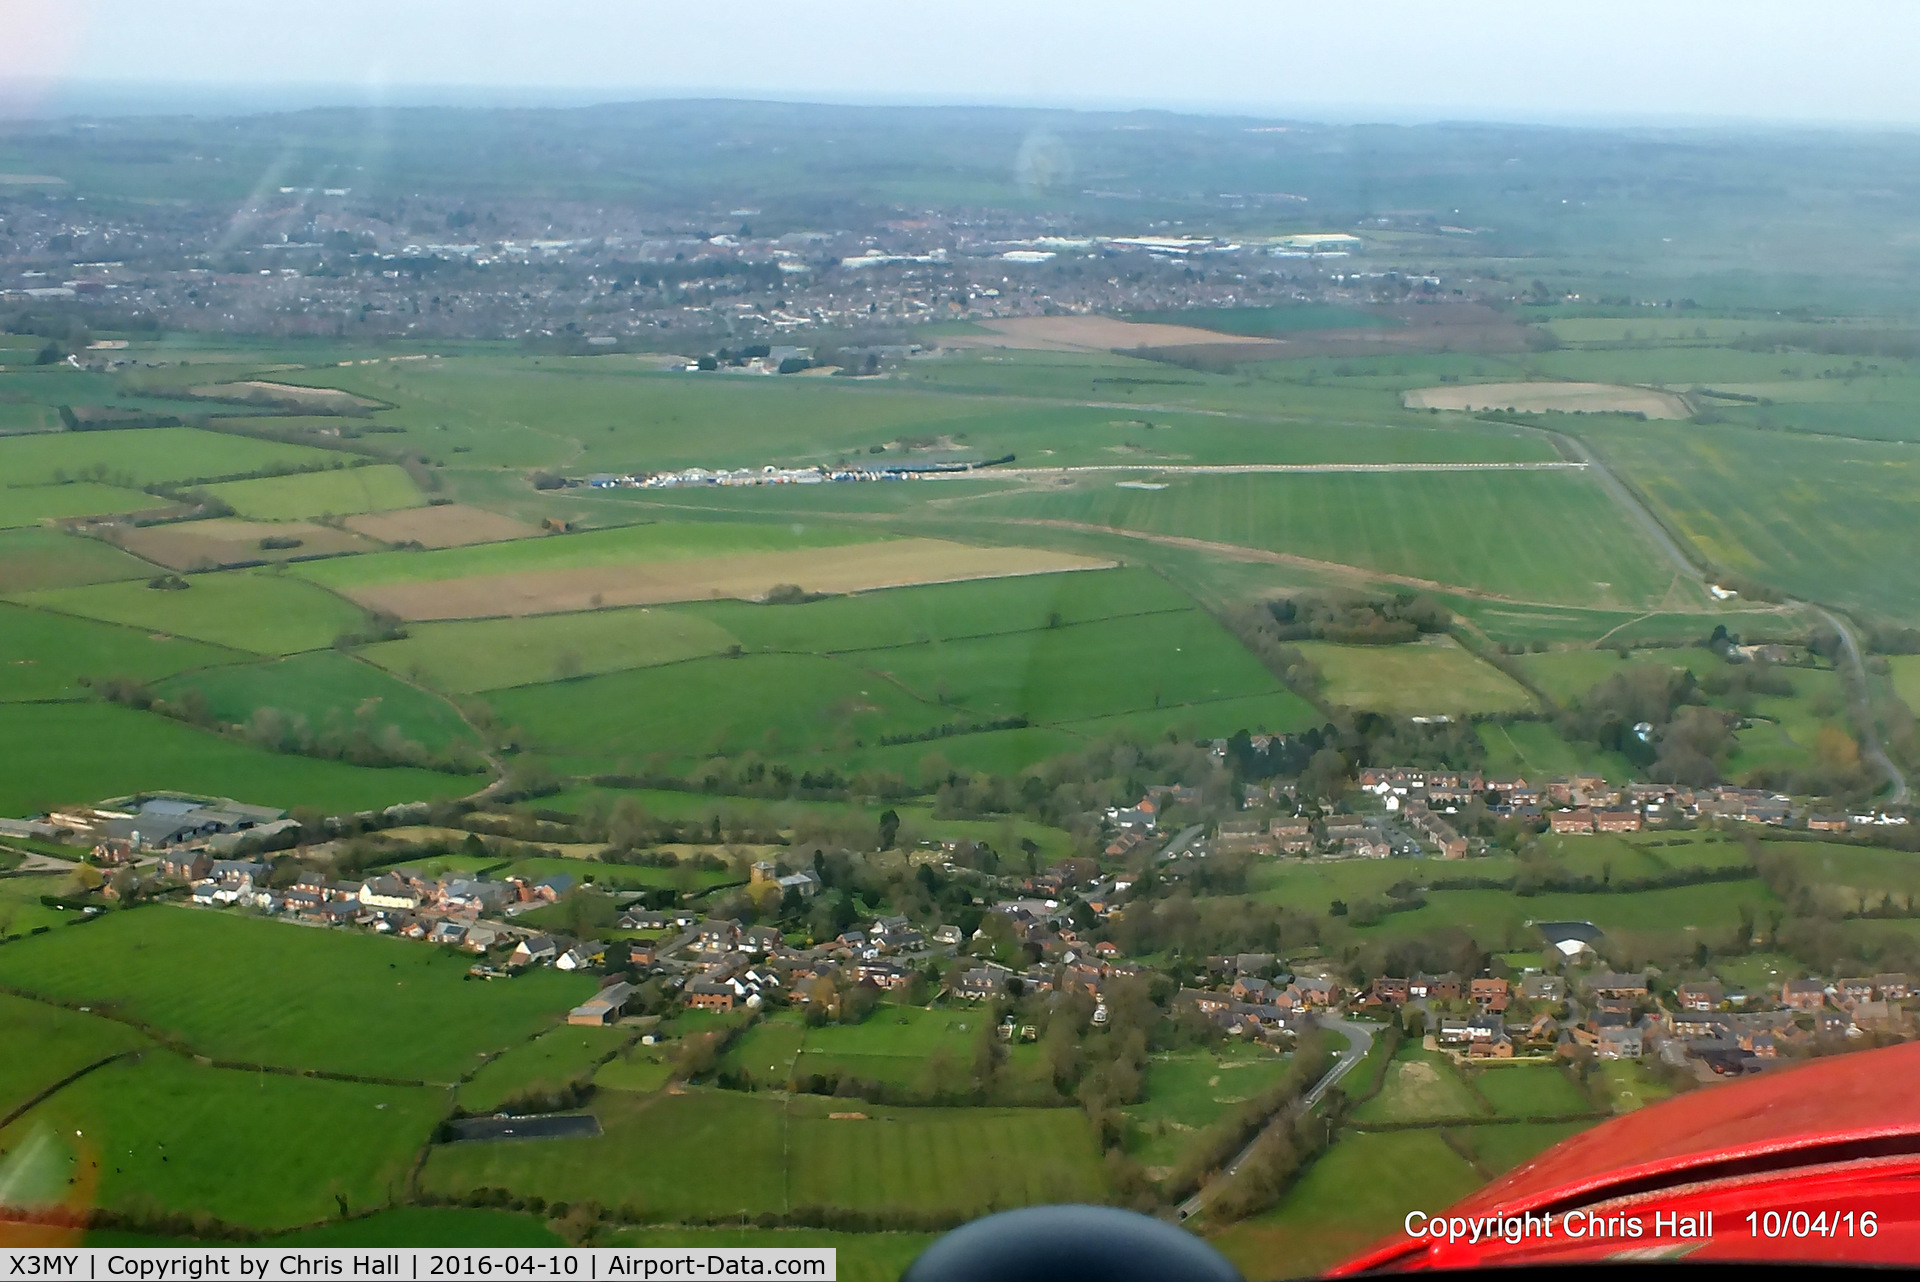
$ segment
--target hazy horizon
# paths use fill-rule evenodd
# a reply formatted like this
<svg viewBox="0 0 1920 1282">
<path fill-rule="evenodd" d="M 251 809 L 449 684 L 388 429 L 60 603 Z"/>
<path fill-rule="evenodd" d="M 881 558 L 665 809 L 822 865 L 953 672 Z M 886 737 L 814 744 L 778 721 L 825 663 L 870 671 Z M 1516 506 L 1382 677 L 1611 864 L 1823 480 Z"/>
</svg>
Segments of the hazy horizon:
<svg viewBox="0 0 1920 1282">
<path fill-rule="evenodd" d="M 23 117 L 122 112 L 275 110 L 328 105 L 565 106 L 605 102 L 707 98 L 886 106 L 991 106 L 1093 110 L 1140 109 L 1337 121 L 1920 128 L 1920 82 L 1910 76 L 1904 51 L 1920 44 L 1920 9 L 1843 0 L 1817 7 L 1797 0 L 1702 0 L 1681 10 L 1637 0 L 1548 13 L 1514 0 L 1465 0 L 1441 13 L 1407 0 L 1385 0 L 1360 24 L 1341 26 L 1307 4 L 1206 0 L 1174 17 L 1139 0 L 1033 8 L 1004 0 L 981 0 L 962 15 L 935 19 L 862 0 L 825 0 L 800 19 L 767 0 L 742 0 L 710 24 L 658 3 L 586 0 L 533 20 L 504 0 L 415 0 L 401 5 L 290 0 L 271 14 L 233 0 L 180 0 L 161 15 L 126 0 L 83 0 L 58 10 L 37 0 L 0 0 L 11 38 L 0 50 L 0 114 Z"/>
</svg>

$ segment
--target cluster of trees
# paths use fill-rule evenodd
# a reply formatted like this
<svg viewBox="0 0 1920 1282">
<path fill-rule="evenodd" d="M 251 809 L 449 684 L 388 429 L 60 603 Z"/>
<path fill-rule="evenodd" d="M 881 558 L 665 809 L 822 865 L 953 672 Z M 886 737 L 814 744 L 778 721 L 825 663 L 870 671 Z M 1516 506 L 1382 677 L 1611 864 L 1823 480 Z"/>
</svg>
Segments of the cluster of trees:
<svg viewBox="0 0 1920 1282">
<path fill-rule="evenodd" d="M 1399 644 L 1414 641 L 1424 634 L 1446 633 L 1453 625 L 1453 615 L 1436 600 L 1424 594 L 1403 593 L 1387 599 L 1348 593 L 1330 593 L 1322 595 L 1280 598 L 1267 602 L 1264 608 L 1273 621 L 1278 639 L 1283 641 L 1312 639 L 1351 644 Z"/>
</svg>

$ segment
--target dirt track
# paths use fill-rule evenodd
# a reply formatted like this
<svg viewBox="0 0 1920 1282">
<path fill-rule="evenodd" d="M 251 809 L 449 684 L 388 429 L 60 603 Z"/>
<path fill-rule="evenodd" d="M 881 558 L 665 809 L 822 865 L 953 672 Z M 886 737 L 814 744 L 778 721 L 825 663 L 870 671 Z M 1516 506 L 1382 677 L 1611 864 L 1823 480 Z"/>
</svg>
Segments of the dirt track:
<svg viewBox="0 0 1920 1282">
<path fill-rule="evenodd" d="M 433 582 L 391 584 L 350 590 L 347 595 L 362 605 L 414 621 L 547 614 L 611 607 L 723 598 L 757 599 L 777 586 L 791 584 L 810 592 L 843 593 L 912 585 L 1099 568 L 1113 562 L 1032 548 L 978 547 L 930 539 L 901 539 L 862 545 L 674 561 L 481 576 Z"/>
</svg>

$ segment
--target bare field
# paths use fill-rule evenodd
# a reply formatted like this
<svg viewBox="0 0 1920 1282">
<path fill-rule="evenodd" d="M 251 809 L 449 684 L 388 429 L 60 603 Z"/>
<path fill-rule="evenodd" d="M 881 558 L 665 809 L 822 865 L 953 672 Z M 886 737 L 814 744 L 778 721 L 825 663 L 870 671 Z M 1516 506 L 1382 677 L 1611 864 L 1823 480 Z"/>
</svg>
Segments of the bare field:
<svg viewBox="0 0 1920 1282">
<path fill-rule="evenodd" d="M 1648 388 L 1581 382 L 1528 382 L 1431 387 L 1407 392 L 1403 400 L 1408 408 L 1474 411 L 1503 410 L 1526 413 L 1543 412 L 1640 413 L 1651 419 L 1685 419 L 1691 414 L 1680 396 Z"/>
<path fill-rule="evenodd" d="M 538 535 L 539 529 L 498 513 L 459 504 L 361 514 L 345 518 L 344 524 L 353 531 L 387 544 L 414 543 L 426 548 L 442 548 L 510 540 Z"/>
<path fill-rule="evenodd" d="M 995 337 L 976 335 L 942 338 L 944 344 L 959 346 L 1008 347 L 1038 350 L 1084 351 L 1228 344 L 1236 348 L 1258 349 L 1270 357 L 1278 357 L 1289 344 L 1278 339 L 1246 338 L 1188 326 L 1125 321 L 1101 316 L 1068 316 L 1060 317 L 1030 317 L 983 321 L 979 324 L 994 332 Z"/>
<path fill-rule="evenodd" d="M 378 545 L 356 534 L 309 522 L 267 522 L 225 518 L 157 526 L 116 528 L 110 539 L 121 548 L 147 560 L 175 570 L 191 570 L 300 557 L 380 550 Z M 261 539 L 299 539 L 298 546 L 290 548 L 261 548 Z"/>
<path fill-rule="evenodd" d="M 1031 548 L 976 547 L 932 539 L 902 539 L 861 545 L 495 575 L 346 589 L 346 594 L 361 605 L 415 621 L 531 615 L 720 598 L 759 599 L 779 585 L 795 585 L 807 591 L 838 594 L 904 586 L 1110 567 L 1113 562 Z"/>
</svg>

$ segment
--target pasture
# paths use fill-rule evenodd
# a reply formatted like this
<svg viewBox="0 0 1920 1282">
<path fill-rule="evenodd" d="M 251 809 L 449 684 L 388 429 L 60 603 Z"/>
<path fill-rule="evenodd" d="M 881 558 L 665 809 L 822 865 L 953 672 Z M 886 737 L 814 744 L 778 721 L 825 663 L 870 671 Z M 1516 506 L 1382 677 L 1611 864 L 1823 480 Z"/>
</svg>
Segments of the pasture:
<svg viewBox="0 0 1920 1282">
<path fill-rule="evenodd" d="M 117 1054 L 151 1045 L 146 1038 L 127 1026 L 109 1020 L 10 995 L 0 993 L 0 1024 L 8 1034 L 0 1044 L 0 1118 L 6 1117 L 72 1073 Z"/>
<path fill-rule="evenodd" d="M 1464 931 L 1484 947 L 1504 950 L 1537 947 L 1539 941 L 1528 923 L 1538 921 L 1589 920 L 1602 929 L 1616 948 L 1689 948 L 1701 942 L 1720 948 L 1737 933 L 1743 906 L 1758 920 L 1779 903 L 1764 884 L 1754 879 L 1624 893 L 1549 893 L 1518 898 L 1504 891 L 1430 891 L 1422 908 L 1386 915 L 1376 927 L 1358 928 L 1358 933 L 1384 939 L 1412 938 L 1452 926 Z"/>
<path fill-rule="evenodd" d="M 1552 1147 L 1598 1123 L 1573 1121 L 1508 1125 L 1469 1126 L 1450 1129 L 1449 1135 L 1471 1152 L 1473 1165 L 1489 1178 L 1499 1176 L 1533 1159 Z"/>
<path fill-rule="evenodd" d="M 351 603 L 290 575 L 258 570 L 240 570 L 190 576 L 187 589 L 157 589 L 139 581 L 50 589 L 17 595 L 16 599 L 43 608 L 272 656 L 325 648 L 340 634 L 360 630 L 366 616 Z"/>
<path fill-rule="evenodd" d="M 1484 1066 L 1470 1077 L 1472 1088 L 1491 1105 L 1495 1116 L 1520 1118 L 1559 1116 L 1592 1111 L 1595 1105 L 1579 1088 L 1564 1070 L 1556 1065 L 1519 1064 L 1495 1065 Z"/>
<path fill-rule="evenodd" d="M 1322 674 L 1322 695 L 1331 702 L 1356 709 L 1411 715 L 1514 712 L 1533 707 L 1532 697 L 1506 674 L 1469 653 L 1447 637 L 1421 644 L 1386 646 L 1358 646 L 1309 641 L 1294 643 Z"/>
<path fill-rule="evenodd" d="M 1789 864 L 1795 880 L 1831 912 L 1850 913 L 1905 906 L 1920 895 L 1920 864 L 1906 851 L 1818 841 L 1814 842 L 1767 842 L 1761 847 L 1768 857 Z"/>
<path fill-rule="evenodd" d="M 1127 1149 L 1138 1160 L 1150 1167 L 1174 1165 L 1200 1131 L 1224 1117 L 1230 1109 L 1279 1081 L 1287 1071 L 1289 1059 L 1263 1047 L 1243 1044 L 1225 1044 L 1210 1051 L 1160 1052 L 1152 1056 L 1147 1067 L 1147 1099 L 1124 1110 L 1134 1124 Z"/>
<path fill-rule="evenodd" d="M 1568 776 L 1580 773 L 1597 773 L 1614 783 L 1623 783 L 1635 777 L 1633 766 L 1623 755 L 1602 749 L 1591 743 L 1570 741 L 1562 737 L 1550 722 L 1538 721 L 1487 722 L 1475 726 L 1476 733 L 1487 749 L 1486 773 L 1497 776 Z"/>
<path fill-rule="evenodd" d="M 1408 1043 L 1386 1070 L 1383 1087 L 1379 1094 L 1359 1105 L 1352 1114 L 1355 1123 L 1433 1122 L 1485 1115 L 1489 1106 L 1476 1094 L 1444 1055 L 1419 1049 L 1415 1043 Z"/>
<path fill-rule="evenodd" d="M 0 530 L 0 594 L 14 594 L 49 587 L 75 585 L 151 576 L 152 567 L 100 540 L 48 529 Z"/>
<path fill-rule="evenodd" d="M 1595 1081 L 1614 1112 L 1627 1112 L 1664 1099 L 1675 1093 L 1674 1086 L 1657 1075 L 1649 1065 L 1637 1061 L 1614 1060 L 1597 1063 Z"/>
<path fill-rule="evenodd" d="M 585 976 L 542 969 L 504 984 L 466 983 L 467 960 L 423 945 L 362 934 L 311 929 L 219 911 L 161 906 L 113 913 L 90 925 L 57 930 L 0 948 L 0 982 L 59 1000 L 86 1002 L 96 1010 L 143 1023 L 216 1060 L 449 1083 L 477 1064 L 477 1054 L 520 1043 L 593 993 L 593 981 Z M 230 976 L 243 975 L 274 1000 L 250 1004 L 233 1000 Z M 101 966 L 102 957 L 123 958 L 118 966 Z"/>
<path fill-rule="evenodd" d="M 491 1060 L 457 1090 L 456 1101 L 460 1107 L 474 1113 L 486 1113 L 519 1096 L 555 1092 L 574 1081 L 591 1075 L 599 1062 L 639 1036 L 631 1029 L 560 1025 Z"/>
<path fill-rule="evenodd" d="M 1470 472 L 1326 473 L 1284 475 L 1172 476 L 1164 491 L 1120 490 L 1105 482 L 1085 482 L 1053 491 L 982 499 L 969 512 L 1017 521 L 1066 522 L 1225 546 L 1222 555 L 1345 566 L 1410 587 L 1452 586 L 1519 600 L 1617 608 L 1644 607 L 1665 598 L 1676 575 L 1595 481 L 1578 473 L 1495 471 Z"/>
<path fill-rule="evenodd" d="M 67 894 L 73 891 L 72 879 L 62 872 L 39 876 L 14 876 L 0 879 L 0 936 L 25 935 L 41 927 L 61 927 L 80 919 L 79 910 L 53 907 L 42 903 L 41 896 Z"/>
<path fill-rule="evenodd" d="M 382 511 L 423 505 L 426 499 L 404 469 L 395 464 L 377 464 L 231 482 L 207 487 L 212 494 L 232 507 L 239 516 L 262 520 L 294 520 Z"/>
<path fill-rule="evenodd" d="M 158 1049 L 96 1070 L 63 1089 L 0 1132 L 0 1164 L 17 1163 L 29 1190 L 37 1183 L 63 1194 L 83 1169 L 94 1182 L 94 1200 L 104 1209 L 132 1214 L 202 1214 L 256 1230 L 284 1228 L 337 1216 L 341 1199 L 351 1212 L 388 1204 L 404 1193 L 409 1166 L 437 1123 L 444 1107 L 442 1092 L 423 1088 L 381 1086 L 205 1067 Z"/>
<path fill-rule="evenodd" d="M 329 649 L 269 662 L 214 667 L 159 683 L 154 693 L 176 702 L 196 692 L 211 716 L 228 723 L 247 725 L 261 709 L 274 709 L 290 718 L 304 719 L 316 733 L 344 735 L 362 727 L 377 740 L 391 726 L 403 737 L 437 754 L 456 744 L 477 748 L 478 738 L 450 704 L 355 658 Z"/>
<path fill-rule="evenodd" d="M 228 796 L 283 808 L 312 805 L 328 813 L 347 813 L 401 802 L 463 795 L 477 786 L 473 778 L 409 768 L 368 768 L 330 760 L 275 753 L 151 713 L 110 704 L 0 704 L 0 814 L 19 815 L 146 790 L 175 790 L 204 795 Z"/>
<path fill-rule="evenodd" d="M 94 482 L 78 481 L 64 484 L 33 486 L 10 486 L 0 489 L 0 529 L 22 528 L 72 518 L 146 511 L 169 506 L 166 500 L 135 490 Z"/>
<path fill-rule="evenodd" d="M 1436 1128 L 1379 1133 L 1346 1132 L 1302 1174 L 1274 1209 L 1224 1229 L 1211 1240 L 1238 1267 L 1249 1282 L 1270 1282 L 1307 1275 L 1332 1265 L 1401 1230 L 1403 1217 L 1409 1209 L 1430 1208 L 1437 1212 L 1478 1187 L 1482 1180 L 1472 1166 L 1449 1147 Z"/>
<path fill-rule="evenodd" d="M 1892 656 L 1887 660 L 1895 694 L 1912 710 L 1920 713 L 1920 656 Z"/>
<path fill-rule="evenodd" d="M 737 641 L 724 627 L 691 613 L 669 609 L 638 607 L 582 613 L 417 624 L 405 639 L 370 645 L 362 652 L 367 659 L 388 670 L 445 692 L 467 694 L 656 665 L 723 653 Z"/>
<path fill-rule="evenodd" d="M 150 681 L 189 669 L 206 668 L 240 661 L 243 655 L 199 642 L 0 602 L 0 702 L 89 697 L 81 681 L 116 677 Z"/>
<path fill-rule="evenodd" d="M 247 475 L 270 469 L 332 464 L 341 460 L 339 454 L 309 447 L 186 427 L 74 432 L 0 438 L 0 473 L 10 486 L 44 486 L 79 480 L 106 480 L 135 487 L 161 482 L 188 483 Z M 160 502 L 147 495 L 143 506 L 157 506 Z"/>
</svg>

